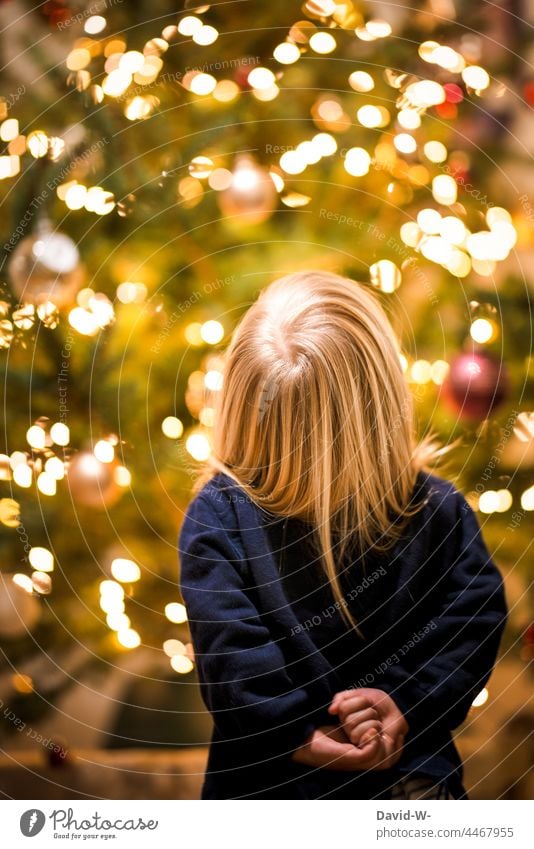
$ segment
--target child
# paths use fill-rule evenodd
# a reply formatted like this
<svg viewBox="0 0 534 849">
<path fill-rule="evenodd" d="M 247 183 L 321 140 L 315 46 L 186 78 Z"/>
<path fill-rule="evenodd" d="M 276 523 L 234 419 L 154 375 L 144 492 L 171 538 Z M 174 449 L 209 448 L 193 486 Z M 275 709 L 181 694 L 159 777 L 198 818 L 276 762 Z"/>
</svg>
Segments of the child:
<svg viewBox="0 0 534 849">
<path fill-rule="evenodd" d="M 228 350 L 216 418 L 213 456 L 201 490 L 189 506 L 180 537 L 181 587 L 188 611 L 203 697 L 215 723 L 202 798 L 463 798 L 462 767 L 450 733 L 466 719 L 471 703 L 491 674 L 506 616 L 501 578 L 484 545 L 476 518 L 464 498 L 452 485 L 424 471 L 436 450 L 427 440 L 417 444 L 413 434 L 411 396 L 403 376 L 393 330 L 372 291 L 333 273 L 311 272 L 289 275 L 268 287 L 238 325 Z"/>
</svg>

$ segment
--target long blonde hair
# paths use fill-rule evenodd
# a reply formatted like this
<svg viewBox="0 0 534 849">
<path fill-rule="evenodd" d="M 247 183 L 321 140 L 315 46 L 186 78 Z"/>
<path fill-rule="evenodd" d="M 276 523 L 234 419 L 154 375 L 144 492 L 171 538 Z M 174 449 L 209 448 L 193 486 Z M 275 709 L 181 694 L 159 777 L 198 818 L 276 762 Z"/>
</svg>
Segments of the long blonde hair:
<svg viewBox="0 0 534 849">
<path fill-rule="evenodd" d="M 431 459 L 435 447 L 428 441 L 417 443 L 414 435 L 412 397 L 402 372 L 396 336 L 374 293 L 369 288 L 332 273 L 312 271 L 287 275 L 268 286 L 238 324 L 226 354 L 222 390 L 217 394 L 213 453 L 201 481 L 221 470 L 235 480 L 259 507 L 277 515 L 299 518 L 311 524 L 322 565 L 344 619 L 357 628 L 343 598 L 338 564 L 347 543 L 356 540 L 360 549 L 385 551 L 397 541 L 408 520 L 421 506 L 412 500 L 417 474 Z M 334 537 L 342 546 L 334 552 Z"/>
</svg>

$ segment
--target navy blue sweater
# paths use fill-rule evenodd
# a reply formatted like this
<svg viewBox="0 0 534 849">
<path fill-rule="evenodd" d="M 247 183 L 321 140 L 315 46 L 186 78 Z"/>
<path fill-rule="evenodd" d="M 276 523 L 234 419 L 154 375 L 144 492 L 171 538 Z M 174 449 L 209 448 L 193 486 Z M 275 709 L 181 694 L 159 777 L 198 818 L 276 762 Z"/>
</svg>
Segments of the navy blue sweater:
<svg viewBox="0 0 534 849">
<path fill-rule="evenodd" d="M 188 612 L 202 694 L 215 723 L 202 798 L 372 798 L 384 793 L 399 776 L 417 772 L 447 782 L 454 796 L 462 796 L 461 763 L 450 733 L 465 720 L 472 701 L 490 676 L 507 615 L 501 578 L 484 545 L 476 517 L 461 494 L 449 482 L 421 473 L 413 496 L 425 502 L 389 554 L 344 561 L 343 586 L 345 603 L 358 621 L 362 636 L 347 628 L 317 564 L 306 526 L 294 520 L 282 520 L 258 508 L 240 487 L 223 473 L 209 481 L 189 506 L 180 535 L 181 588 Z M 333 722 L 326 711 L 335 692 L 352 687 L 372 687 L 388 692 L 403 712 L 410 728 L 401 760 L 392 770 L 345 772 L 305 767 L 292 762 L 291 754 L 317 726 Z"/>
</svg>

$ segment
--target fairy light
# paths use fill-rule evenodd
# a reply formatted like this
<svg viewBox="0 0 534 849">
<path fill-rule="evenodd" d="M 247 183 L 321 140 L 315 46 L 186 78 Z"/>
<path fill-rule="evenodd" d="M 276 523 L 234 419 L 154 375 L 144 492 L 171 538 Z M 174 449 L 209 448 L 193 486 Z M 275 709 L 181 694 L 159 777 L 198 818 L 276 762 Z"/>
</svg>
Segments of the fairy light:
<svg viewBox="0 0 534 849">
<path fill-rule="evenodd" d="M 360 124 L 361 124 L 367 128 L 376 128 L 384 126 L 388 123 L 390 117 L 389 113 L 385 108 L 376 106 L 371 104 L 366 104 L 357 109 L 357 118 Z"/>
<path fill-rule="evenodd" d="M 0 127 L 0 139 L 5 142 L 9 142 L 16 138 L 19 134 L 19 124 L 18 119 L 13 118 L 3 121 Z"/>
<path fill-rule="evenodd" d="M 318 133 L 311 139 L 312 143 L 320 153 L 324 157 L 333 155 L 337 149 L 337 141 L 333 136 L 327 133 Z"/>
<path fill-rule="evenodd" d="M 280 92 L 280 89 L 275 84 L 266 89 L 260 89 L 254 88 L 252 91 L 253 96 L 258 100 L 264 102 L 268 102 L 276 98 Z"/>
<path fill-rule="evenodd" d="M 302 173 L 305 169 L 307 165 L 306 161 L 302 155 L 296 150 L 290 150 L 283 153 L 279 161 L 280 167 L 287 173 L 291 175 L 296 175 Z"/>
<path fill-rule="evenodd" d="M 99 440 L 95 445 L 93 449 L 94 456 L 102 463 L 111 463 L 114 459 L 114 447 L 108 440 Z"/>
<path fill-rule="evenodd" d="M 416 248 L 421 238 L 421 231 L 417 223 L 413 222 L 405 222 L 400 229 L 400 236 L 403 243 L 410 247 Z"/>
<path fill-rule="evenodd" d="M 201 324 L 198 322 L 192 322 L 185 327 L 184 334 L 187 342 L 191 345 L 198 347 L 203 345 L 203 340 L 201 334 Z"/>
<path fill-rule="evenodd" d="M 477 708 L 482 706 L 488 701 L 489 695 L 487 688 L 483 688 L 478 694 L 475 698 L 472 703 L 472 707 Z"/>
<path fill-rule="evenodd" d="M 129 51 L 121 55 L 118 66 L 120 70 L 132 75 L 141 69 L 145 63 L 145 58 L 144 54 L 138 51 Z"/>
<path fill-rule="evenodd" d="M 126 467 L 119 465 L 114 470 L 114 479 L 117 485 L 124 488 L 130 486 L 131 482 L 131 473 Z"/>
<path fill-rule="evenodd" d="M 476 91 L 482 91 L 489 87 L 491 80 L 486 70 L 479 66 L 471 65 L 464 68 L 461 74 L 464 82 L 468 87 Z"/>
<path fill-rule="evenodd" d="M 408 101 L 414 108 L 423 109 L 443 103 L 446 98 L 445 90 L 442 85 L 434 81 L 428 80 L 421 80 L 408 85 L 404 93 Z"/>
<path fill-rule="evenodd" d="M 0 179 L 7 179 L 16 176 L 20 171 L 20 157 L 17 155 L 10 155 L 6 156 L 0 156 Z"/>
<path fill-rule="evenodd" d="M 449 46 L 439 45 L 432 51 L 432 63 L 436 64 L 444 69 L 454 73 L 460 73 L 465 67 L 465 60 L 459 53 Z"/>
<path fill-rule="evenodd" d="M 168 657 L 172 657 L 178 655 L 185 655 L 186 648 L 184 643 L 176 639 L 166 639 L 163 644 L 163 650 Z"/>
<path fill-rule="evenodd" d="M 192 36 L 194 42 L 200 46 L 206 46 L 210 45 L 216 41 L 219 35 L 218 31 L 215 27 L 207 25 L 202 25 L 202 28 L 196 29 Z"/>
<path fill-rule="evenodd" d="M 449 365 L 446 361 L 442 360 L 435 360 L 431 365 L 431 378 L 432 382 L 439 386 L 443 384 L 447 376 L 450 369 Z"/>
<path fill-rule="evenodd" d="M 206 461 L 210 455 L 211 451 L 211 447 L 209 441 L 205 435 L 201 433 L 194 433 L 189 435 L 186 441 L 186 449 L 193 459 L 199 462 Z"/>
<path fill-rule="evenodd" d="M 450 261 L 452 254 L 452 247 L 447 241 L 439 236 L 435 236 L 431 235 L 424 238 L 421 243 L 420 250 L 424 257 L 435 263 L 445 265 Z"/>
<path fill-rule="evenodd" d="M 34 571 L 31 576 L 33 591 L 41 595 L 49 595 L 52 589 L 52 580 L 49 574 L 39 571 Z"/>
<path fill-rule="evenodd" d="M 132 75 L 122 68 L 117 68 L 109 72 L 108 77 L 105 77 L 102 83 L 102 87 L 104 94 L 113 97 L 118 97 L 123 94 L 132 82 Z"/>
<path fill-rule="evenodd" d="M 85 48 L 79 47 L 71 51 L 68 55 L 66 61 L 67 68 L 72 71 L 78 71 L 86 67 L 91 62 L 91 52 Z"/>
<path fill-rule="evenodd" d="M 368 73 L 364 71 L 356 71 L 351 73 L 348 79 L 349 85 L 356 91 L 364 93 L 373 90 L 375 84 L 372 76 Z"/>
<path fill-rule="evenodd" d="M 13 583 L 22 589 L 29 594 L 33 594 L 33 584 L 31 579 L 28 575 L 21 573 L 15 573 L 12 579 Z"/>
<path fill-rule="evenodd" d="M 427 360 L 419 359 L 412 364 L 410 371 L 411 378 L 416 384 L 423 385 L 432 381 L 432 366 Z"/>
<path fill-rule="evenodd" d="M 534 485 L 523 492 L 521 496 L 521 507 L 526 511 L 534 511 Z"/>
<path fill-rule="evenodd" d="M 50 429 L 50 436 L 55 444 L 61 446 L 68 446 L 70 439 L 70 431 L 68 426 L 61 422 L 55 422 Z"/>
<path fill-rule="evenodd" d="M 248 84 L 253 88 L 261 90 L 268 89 L 277 81 L 273 73 L 268 68 L 262 67 L 255 67 L 248 75 L 247 80 Z"/>
<path fill-rule="evenodd" d="M 85 205 L 87 190 L 86 186 L 81 184 L 75 183 L 69 187 L 65 194 L 64 201 L 68 208 L 72 210 L 79 210 Z"/>
<path fill-rule="evenodd" d="M 167 416 L 163 421 L 161 426 L 163 434 L 170 439 L 179 439 L 183 434 L 184 428 L 180 419 L 174 416 Z"/>
<path fill-rule="evenodd" d="M 311 141 L 307 140 L 298 144 L 296 150 L 299 155 L 303 157 L 304 161 L 309 165 L 318 163 L 321 158 L 321 154 L 316 145 Z M 276 179 L 277 175 L 271 172 L 271 176 L 276 184 Z M 278 190 L 280 191 L 285 187 L 282 185 Z"/>
<path fill-rule="evenodd" d="M 351 176 L 363 176 L 368 173 L 371 162 L 371 158 L 369 154 L 364 148 L 355 147 L 348 150 L 344 162 L 344 168 Z"/>
<path fill-rule="evenodd" d="M 324 55 L 330 54 L 332 52 L 336 49 L 337 45 L 335 38 L 328 32 L 321 31 L 313 34 L 309 40 L 309 45 L 313 51 L 319 54 Z"/>
<path fill-rule="evenodd" d="M 89 17 L 85 23 L 84 28 L 85 32 L 91 35 L 97 34 L 104 30 L 106 26 L 106 20 L 103 16 L 97 15 L 93 15 Z"/>
<path fill-rule="evenodd" d="M 463 244 L 468 234 L 468 232 L 465 226 L 461 220 L 453 216 L 445 216 L 440 222 L 439 231 L 440 235 L 452 244 L 459 246 Z"/>
<path fill-rule="evenodd" d="M 57 488 L 57 484 L 56 479 L 46 472 L 41 472 L 37 478 L 37 487 L 42 494 L 48 496 L 55 496 Z"/>
<path fill-rule="evenodd" d="M 486 214 L 486 218 L 488 225 L 491 229 L 497 225 L 502 222 L 506 222 L 512 225 L 512 218 L 510 214 L 506 209 L 499 207 L 491 207 Z"/>
<path fill-rule="evenodd" d="M 438 210 L 430 208 L 425 208 L 418 213 L 417 218 L 417 225 L 421 232 L 429 235 L 439 234 L 442 222 L 442 218 Z"/>
<path fill-rule="evenodd" d="M 46 432 L 38 425 L 33 425 L 26 431 L 26 439 L 29 445 L 36 450 L 40 450 L 44 449 L 46 441 Z"/>
<path fill-rule="evenodd" d="M 46 156 L 48 151 L 48 143 L 49 143 L 47 135 L 42 131 L 37 130 L 28 135 L 26 141 L 27 149 L 33 157 L 37 159 Z"/>
<path fill-rule="evenodd" d="M 29 488 L 32 483 L 32 471 L 30 467 L 24 463 L 17 465 L 13 471 L 13 479 L 16 484 L 22 488 Z"/>
<path fill-rule="evenodd" d="M 127 558 L 115 558 L 111 564 L 111 573 L 115 580 L 121 583 L 132 583 L 141 579 L 141 571 L 138 565 L 133 561 Z"/>
<path fill-rule="evenodd" d="M 457 184 L 453 177 L 448 175 L 439 175 L 434 177 L 432 183 L 432 193 L 435 200 L 443 205 L 451 205 L 455 203 L 457 198 Z"/>
<path fill-rule="evenodd" d="M 474 341 L 481 344 L 491 341 L 494 335 L 494 326 L 490 321 L 484 318 L 477 318 L 471 325 L 470 330 L 470 334 Z"/>
<path fill-rule="evenodd" d="M 211 75 L 206 73 L 198 73 L 192 78 L 190 85 L 190 89 L 192 93 L 202 96 L 210 95 L 215 89 L 217 82 L 215 78 Z"/>
<path fill-rule="evenodd" d="M 198 17 L 190 15 L 183 18 L 179 21 L 177 28 L 180 34 L 186 36 L 192 36 L 204 26 L 203 21 Z"/>
<path fill-rule="evenodd" d="M 498 512 L 500 501 L 498 492 L 492 490 L 488 490 L 480 495 L 479 502 L 479 508 L 480 512 L 487 514 Z"/>
<path fill-rule="evenodd" d="M 421 124 L 421 117 L 417 111 L 410 109 L 401 109 L 397 116 L 398 123 L 405 129 L 412 130 L 419 128 Z"/>
<path fill-rule="evenodd" d="M 417 144 L 415 138 L 411 135 L 407 133 L 401 133 L 394 136 L 393 143 L 397 150 L 402 153 L 409 154 L 413 153 L 417 148 Z"/>
<path fill-rule="evenodd" d="M 214 345 L 219 343 L 224 338 L 224 328 L 222 324 L 215 320 L 210 320 L 202 324 L 200 331 L 202 338 L 207 344 Z"/>
<path fill-rule="evenodd" d="M 165 605 L 165 617 L 171 622 L 175 624 L 184 624 L 187 620 L 187 612 L 185 607 L 182 603 L 172 602 Z"/>
<path fill-rule="evenodd" d="M 139 633 L 134 629 L 130 628 L 126 628 L 118 631 L 116 635 L 118 641 L 123 648 L 132 649 L 137 648 L 141 643 L 141 639 Z"/>
<path fill-rule="evenodd" d="M 223 381 L 223 373 L 215 369 L 212 369 L 207 372 L 204 377 L 204 383 L 207 390 L 214 391 L 219 391 L 222 389 Z"/>
<path fill-rule="evenodd" d="M 439 163 L 443 162 L 447 159 L 448 153 L 446 146 L 438 141 L 433 140 L 424 144 L 423 149 L 424 154 L 428 160 L 434 163 Z"/>
<path fill-rule="evenodd" d="M 392 27 L 387 21 L 380 19 L 375 19 L 367 22 L 365 28 L 370 35 L 375 39 L 378 39 L 388 37 L 392 32 Z"/>
<path fill-rule="evenodd" d="M 43 572 L 52 572 L 54 569 L 54 558 L 52 553 L 47 549 L 43 547 L 31 547 L 28 556 L 29 563 L 35 570 Z"/>
<path fill-rule="evenodd" d="M 291 42 L 283 42 L 276 46 L 273 52 L 273 56 L 278 63 L 288 65 L 295 63 L 300 57 L 300 51 L 297 45 Z"/>
<path fill-rule="evenodd" d="M 170 664 L 173 669 L 180 674 L 187 674 L 193 670 L 194 666 L 191 660 L 183 655 L 174 655 L 170 660 Z"/>
<path fill-rule="evenodd" d="M 124 613 L 112 611 L 106 615 L 106 622 L 109 628 L 114 631 L 124 631 L 130 627 L 131 623 L 130 618 Z"/>
<path fill-rule="evenodd" d="M 222 103 L 228 103 L 237 98 L 241 91 L 240 87 L 233 80 L 220 80 L 217 84 L 213 92 L 214 99 Z"/>
</svg>

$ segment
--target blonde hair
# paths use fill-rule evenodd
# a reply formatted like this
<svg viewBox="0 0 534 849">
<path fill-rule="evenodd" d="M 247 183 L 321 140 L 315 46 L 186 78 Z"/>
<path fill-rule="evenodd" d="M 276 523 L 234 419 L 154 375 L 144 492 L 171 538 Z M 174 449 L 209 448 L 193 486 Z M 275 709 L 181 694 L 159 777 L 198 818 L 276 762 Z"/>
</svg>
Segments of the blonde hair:
<svg viewBox="0 0 534 849">
<path fill-rule="evenodd" d="M 364 286 L 332 273 L 312 271 L 290 274 L 268 286 L 238 324 L 226 354 L 222 391 L 217 395 L 213 453 L 200 484 L 219 470 L 234 479 L 258 506 L 272 514 L 299 518 L 311 524 L 320 560 L 344 619 L 358 630 L 344 600 L 338 565 L 349 541 L 356 541 L 360 550 L 386 551 L 398 540 L 408 520 L 421 506 L 412 500 L 417 474 L 436 452 L 429 440 L 417 443 L 414 435 L 412 397 L 402 372 L 398 345 L 392 328 L 374 293 Z M 341 548 L 334 553 L 333 539 L 338 538 Z"/>
</svg>

